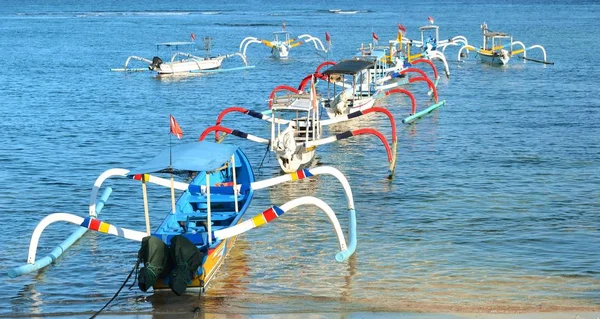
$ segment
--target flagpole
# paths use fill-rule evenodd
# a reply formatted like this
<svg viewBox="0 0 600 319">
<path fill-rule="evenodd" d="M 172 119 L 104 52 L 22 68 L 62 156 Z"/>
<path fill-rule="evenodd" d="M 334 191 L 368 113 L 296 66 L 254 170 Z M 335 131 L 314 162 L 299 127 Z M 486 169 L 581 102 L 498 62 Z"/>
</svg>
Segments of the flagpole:
<svg viewBox="0 0 600 319">
<path fill-rule="evenodd" d="M 169 164 L 170 176 L 171 196 L 172 210 L 172 214 L 176 214 L 175 202 L 174 181 L 174 176 L 172 166 L 172 137 L 170 133 L 169 134 Z"/>
<path fill-rule="evenodd" d="M 171 134 L 176 135 L 178 139 L 181 139 L 183 135 L 182 131 L 175 119 L 171 114 L 170 116 L 170 123 L 169 146 L 169 166 L 170 176 L 171 196 L 172 210 L 172 214 L 176 213 L 175 199 L 174 182 L 174 172 L 172 162 L 172 139 Z"/>
</svg>

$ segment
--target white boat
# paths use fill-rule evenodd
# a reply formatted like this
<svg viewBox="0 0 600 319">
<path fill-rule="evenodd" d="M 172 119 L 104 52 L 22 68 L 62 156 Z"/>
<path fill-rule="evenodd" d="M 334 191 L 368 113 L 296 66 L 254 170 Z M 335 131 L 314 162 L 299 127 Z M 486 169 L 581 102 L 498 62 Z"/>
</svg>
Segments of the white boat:
<svg viewBox="0 0 600 319">
<path fill-rule="evenodd" d="M 439 34 L 439 26 L 433 24 L 433 19 L 430 19 L 431 24 L 423 26 L 419 28 L 420 36 L 420 40 L 403 37 L 401 38 L 401 42 L 405 45 L 406 51 L 406 56 L 409 62 L 412 62 L 413 60 L 423 58 L 431 60 L 438 60 L 443 63 L 445 72 L 447 77 L 451 75 L 445 54 L 445 50 L 450 46 L 461 46 L 468 45 L 468 41 L 466 37 L 461 35 L 441 40 Z M 399 41 L 395 40 L 389 42 L 396 43 Z"/>
<path fill-rule="evenodd" d="M 321 103 L 327 114 L 330 119 L 351 114 L 358 111 L 363 111 L 374 106 L 378 99 L 387 97 L 392 94 L 403 94 L 408 95 L 413 104 L 412 109 L 416 109 L 416 102 L 411 92 L 405 89 L 396 87 L 403 84 L 418 82 L 426 82 L 433 95 L 434 100 L 437 105 L 438 99 L 437 90 L 433 81 L 431 81 L 423 71 L 413 68 L 406 68 L 396 73 L 396 82 L 388 82 L 390 81 L 379 82 L 378 77 L 383 74 L 384 69 L 380 69 L 376 62 L 365 59 L 353 59 L 351 60 L 345 60 L 330 67 L 320 74 L 320 78 L 327 81 L 327 92 L 325 96 L 321 97 Z M 416 72 L 423 76 L 404 79 L 409 72 Z"/>
<path fill-rule="evenodd" d="M 318 105 L 319 97 L 314 88 L 308 93 L 300 91 L 288 86 L 283 85 L 275 88 L 272 92 L 269 99 L 269 109 L 262 112 L 253 111 L 238 106 L 227 108 L 221 112 L 216 121 L 216 125 L 208 128 L 201 134 L 200 140 L 204 140 L 210 133 L 215 132 L 215 139 L 219 142 L 223 140 L 224 136 L 219 136 L 220 132 L 270 146 L 269 150 L 274 154 L 283 172 L 293 172 L 310 166 L 314 159 L 317 147 L 351 137 L 365 134 L 374 135 L 384 144 L 389 164 L 389 178 L 393 175 L 396 159 L 396 149 L 397 143 L 394 118 L 389 111 L 381 108 L 374 107 L 338 118 L 327 120 L 321 120 L 320 109 Z M 323 127 L 329 125 L 353 119 L 370 113 L 383 113 L 389 118 L 392 129 L 392 148 L 383 134 L 372 128 L 363 128 L 347 131 L 330 136 L 323 137 Z M 271 139 L 263 138 L 237 130 L 228 128 L 222 125 L 223 117 L 230 112 L 239 112 L 270 123 Z M 288 90 L 289 94 L 279 95 L 275 93 Z"/>
<path fill-rule="evenodd" d="M 195 55 L 195 41 L 185 42 L 171 42 L 157 43 L 157 52 L 162 52 L 166 50 L 171 51 L 170 59 L 165 61 L 158 56 L 154 56 L 151 60 L 136 56 L 131 56 L 127 59 L 123 68 L 112 69 L 112 71 L 142 71 L 149 70 L 155 72 L 159 75 L 176 75 L 209 72 L 213 72 L 220 69 L 224 60 L 234 56 L 239 56 L 245 65 L 239 69 L 249 68 L 246 57 L 238 53 L 214 56 L 211 52 L 212 46 L 212 38 L 208 37 L 204 39 L 204 56 Z M 128 65 L 135 60 L 147 63 L 147 68 L 132 68 Z"/>
<path fill-rule="evenodd" d="M 466 44 L 460 49 L 457 59 L 460 61 L 464 51 L 475 51 L 481 62 L 496 65 L 506 65 L 514 55 L 522 55 L 523 59 L 546 64 L 553 64 L 552 62 L 548 62 L 544 47 L 540 45 L 534 45 L 528 48 L 520 41 L 514 41 L 512 36 L 510 34 L 502 32 L 493 32 L 489 30 L 487 24 L 484 22 L 481 26 L 483 40 L 483 44 L 480 48 L 476 48 L 470 45 Z M 527 59 L 526 52 L 532 49 L 541 49 L 543 56 L 543 60 L 539 60 L 528 58 Z M 515 46 L 518 48 L 515 51 Z"/>
<path fill-rule="evenodd" d="M 309 34 L 303 34 L 295 38 L 291 37 L 290 33 L 285 30 L 285 25 L 284 23 L 281 31 L 273 32 L 273 39 L 271 40 L 260 39 L 255 37 L 247 37 L 242 40 L 239 46 L 239 53 L 244 56 L 246 56 L 246 51 L 249 45 L 254 43 L 263 44 L 271 49 L 271 57 L 277 59 L 285 60 L 288 59 L 290 51 L 296 47 L 306 43 L 312 43 L 317 53 L 322 53 L 326 55 L 328 51 L 325 47 L 320 39 Z"/>
</svg>

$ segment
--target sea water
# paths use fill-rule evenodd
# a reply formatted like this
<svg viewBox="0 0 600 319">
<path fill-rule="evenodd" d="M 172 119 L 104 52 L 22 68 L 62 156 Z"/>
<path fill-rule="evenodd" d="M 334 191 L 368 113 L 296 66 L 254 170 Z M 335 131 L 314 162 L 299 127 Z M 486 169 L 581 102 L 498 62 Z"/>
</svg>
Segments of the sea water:
<svg viewBox="0 0 600 319">
<path fill-rule="evenodd" d="M 271 60 L 269 48 L 255 43 L 247 48 L 248 59 L 254 70 L 177 78 L 157 78 L 148 73 L 114 73 L 109 69 L 122 67 L 128 55 L 167 57 L 154 46 L 158 42 L 187 41 L 193 31 L 201 48 L 203 37 L 213 37 L 213 53 L 234 53 L 245 36 L 267 39 L 284 24 L 293 35 L 309 34 L 323 39 L 329 31 L 333 47 L 327 59 L 338 61 L 350 57 L 377 32 L 381 44 L 396 37 L 397 23 L 405 25 L 408 37 L 419 38 L 418 28 L 434 18 L 442 39 L 464 34 L 473 46 L 481 45 L 480 24 L 486 22 L 491 30 L 507 32 L 527 45 L 542 44 L 554 66 L 512 59 L 506 68 L 481 65 L 472 53 L 465 63 L 455 63 L 458 48 L 447 49 L 451 76 L 441 78 L 437 90 L 447 104 L 412 126 L 399 123 L 411 111 L 408 98 L 396 96 L 379 102 L 396 116 L 398 132 L 398 159 L 394 180 L 387 180 L 386 154 L 379 140 L 365 135 L 318 148 L 317 165 L 331 165 L 344 172 L 352 187 L 357 212 L 358 244 L 355 256 L 340 264 L 333 259 L 338 249 L 331 225 L 321 211 L 305 206 L 291 211 L 273 223 L 240 236 L 232 253 L 201 299 L 196 295 L 149 294 L 125 288 L 107 311 L 114 314 L 190 313 L 197 305 L 207 313 L 398 312 L 600 310 L 600 103 L 597 86 L 600 80 L 595 41 L 600 30 L 600 5 L 593 1 L 560 2 L 503 0 L 482 4 L 476 1 L 368 2 L 326 1 L 289 3 L 269 0 L 238 3 L 214 1 L 99 2 L 95 1 L 5 1 L 0 9 L 1 94 L 0 113 L 0 222 L 2 229 L 0 316 L 63 315 L 89 316 L 112 297 L 133 267 L 139 243 L 90 232 L 47 269 L 12 279 L 6 275 L 8 269 L 25 263 L 32 231 L 43 216 L 60 211 L 87 216 L 90 190 L 97 175 L 112 167 L 133 168 L 175 141 L 168 133 L 169 114 L 173 114 L 184 131 L 183 143 L 196 140 L 224 108 L 235 105 L 264 111 L 269 93 L 277 84 L 295 86 L 325 60 L 307 44 L 294 48 L 288 61 Z M 247 216 L 303 195 L 316 196 L 326 201 L 337 213 L 345 230 L 347 223 L 345 196 L 338 181 L 321 176 L 257 192 Z M 108 183 L 115 189 L 100 217 L 117 226 L 141 230 L 145 228 L 140 187 L 121 180 Z M 265 146 L 229 137 L 228 142 L 240 144 L 252 162 L 259 180 L 279 175 L 278 164 Z M 37 255 L 43 257 L 77 227 L 59 223 L 51 225 L 42 236 Z M 384 117 L 373 116 L 326 129 L 326 135 L 363 127 L 374 127 L 389 137 L 390 125 Z M 268 138 L 269 128 L 259 121 L 231 113 L 223 125 Z M 156 227 L 170 206 L 169 192 L 150 186 L 152 227 Z M 407 87 L 415 93 L 420 109 L 429 102 L 422 82 Z M 227 59 L 223 67 L 240 67 L 241 59 Z M 539 52 L 531 51 L 529 55 L 540 59 Z"/>
</svg>

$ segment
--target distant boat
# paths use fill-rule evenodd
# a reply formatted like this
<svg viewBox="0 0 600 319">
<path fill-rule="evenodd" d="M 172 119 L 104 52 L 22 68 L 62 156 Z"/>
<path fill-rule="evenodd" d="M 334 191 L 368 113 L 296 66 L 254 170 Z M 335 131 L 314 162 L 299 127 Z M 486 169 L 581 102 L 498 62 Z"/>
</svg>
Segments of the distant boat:
<svg viewBox="0 0 600 319">
<path fill-rule="evenodd" d="M 325 47 L 320 39 L 309 34 L 303 34 L 297 37 L 293 38 L 288 31 L 285 30 L 285 25 L 284 23 L 281 31 L 273 32 L 273 39 L 271 40 L 260 39 L 255 37 L 247 37 L 242 40 L 239 46 L 239 54 L 246 57 L 246 51 L 249 45 L 253 43 L 263 44 L 271 49 L 271 57 L 277 59 L 284 60 L 288 59 L 291 49 L 306 43 L 313 43 L 315 50 L 327 54 L 328 51 Z"/>
<path fill-rule="evenodd" d="M 527 48 L 525 46 L 521 41 L 514 41 L 512 36 L 509 34 L 501 32 L 493 32 L 489 30 L 487 25 L 485 22 L 481 25 L 483 40 L 483 44 L 480 48 L 476 48 L 470 45 L 464 45 L 460 50 L 458 56 L 458 62 L 463 55 L 462 50 L 475 51 L 480 58 L 481 62 L 500 66 L 508 64 L 510 58 L 516 55 L 522 55 L 523 60 L 529 60 L 535 62 L 547 64 L 553 64 L 553 62 L 547 62 L 546 52 L 543 46 L 539 45 L 534 45 Z M 535 48 L 540 49 L 543 55 L 543 60 L 527 58 L 526 55 L 527 51 Z M 521 47 L 521 49 L 514 49 L 514 46 Z"/>
<path fill-rule="evenodd" d="M 359 12 L 358 10 L 350 10 L 334 9 L 330 9 L 329 12 L 337 14 L 355 14 Z"/>
<path fill-rule="evenodd" d="M 110 70 L 120 72 L 145 71 L 151 71 L 155 72 L 159 75 L 176 75 L 217 71 L 221 68 L 223 60 L 235 56 L 239 56 L 242 60 L 245 66 L 235 69 L 244 69 L 249 67 L 245 57 L 238 53 L 214 56 L 211 54 L 212 42 L 212 38 L 204 37 L 205 57 L 196 56 L 192 53 L 195 51 L 195 42 L 168 42 L 156 44 L 158 52 L 166 49 L 174 50 L 169 60 L 163 61 L 159 56 L 155 56 L 151 59 L 135 56 L 128 57 L 123 68 L 115 68 Z M 129 65 L 132 60 L 142 61 L 148 64 L 147 68 L 131 68 Z M 178 51 L 183 48 L 185 47 L 187 52 Z"/>
</svg>

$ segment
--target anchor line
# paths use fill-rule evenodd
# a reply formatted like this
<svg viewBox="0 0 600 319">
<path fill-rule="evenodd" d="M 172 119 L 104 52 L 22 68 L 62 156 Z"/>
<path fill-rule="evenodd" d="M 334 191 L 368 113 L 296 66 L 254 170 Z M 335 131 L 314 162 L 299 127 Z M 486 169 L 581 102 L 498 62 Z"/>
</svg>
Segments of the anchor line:
<svg viewBox="0 0 600 319">
<path fill-rule="evenodd" d="M 138 258 L 133 268 L 121 286 L 110 300 L 99 310 L 93 315 L 89 319 L 94 319 L 98 315 L 117 297 L 131 277 L 133 273 L 137 268 L 139 264 L 139 258 Z"/>
<path fill-rule="evenodd" d="M 269 152 L 271 144 L 269 141 L 269 144 L 267 144 L 266 150 L 264 155 L 258 168 L 259 173 L 261 169 L 262 169 L 264 161 L 266 157 Z"/>
</svg>

